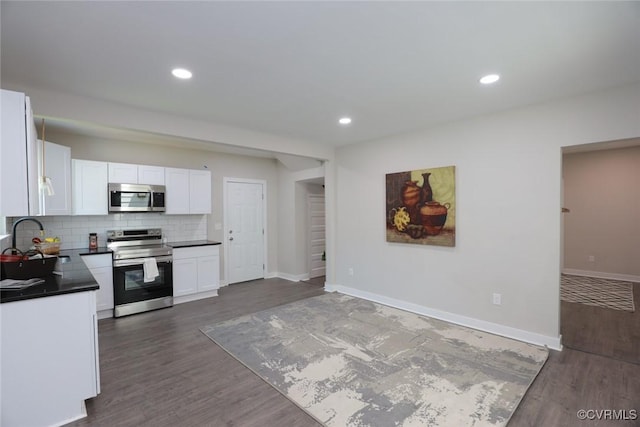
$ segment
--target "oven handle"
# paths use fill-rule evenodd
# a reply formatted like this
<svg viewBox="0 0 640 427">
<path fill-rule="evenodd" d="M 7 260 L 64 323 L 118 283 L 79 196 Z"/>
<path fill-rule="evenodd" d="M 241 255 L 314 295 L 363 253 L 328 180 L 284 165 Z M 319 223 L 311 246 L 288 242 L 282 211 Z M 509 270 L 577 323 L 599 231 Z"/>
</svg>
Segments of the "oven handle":
<svg viewBox="0 0 640 427">
<path fill-rule="evenodd" d="M 113 267 L 119 267 L 137 265 L 143 265 L 145 258 L 133 258 L 135 259 L 115 260 L 113 262 Z M 160 256 L 162 257 L 149 257 L 151 258 L 155 258 L 156 263 L 172 263 L 172 256 Z"/>
</svg>

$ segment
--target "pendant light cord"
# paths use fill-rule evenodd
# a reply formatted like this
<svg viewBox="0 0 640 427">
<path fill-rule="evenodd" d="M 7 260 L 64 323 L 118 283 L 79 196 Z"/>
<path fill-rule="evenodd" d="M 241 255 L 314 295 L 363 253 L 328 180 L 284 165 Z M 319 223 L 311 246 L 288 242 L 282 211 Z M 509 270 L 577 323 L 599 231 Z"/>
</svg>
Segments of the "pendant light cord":
<svg viewBox="0 0 640 427">
<path fill-rule="evenodd" d="M 43 183 L 46 181 L 45 162 L 45 157 L 46 159 L 45 152 L 45 120 L 46 119 L 42 118 L 42 174 L 41 179 Z"/>
</svg>

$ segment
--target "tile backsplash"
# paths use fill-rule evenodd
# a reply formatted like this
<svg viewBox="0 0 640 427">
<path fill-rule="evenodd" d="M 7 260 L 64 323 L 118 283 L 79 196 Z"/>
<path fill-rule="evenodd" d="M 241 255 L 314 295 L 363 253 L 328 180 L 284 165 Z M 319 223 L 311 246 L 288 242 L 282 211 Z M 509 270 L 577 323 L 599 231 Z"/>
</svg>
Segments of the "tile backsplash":
<svg viewBox="0 0 640 427">
<path fill-rule="evenodd" d="M 97 233 L 99 246 L 106 246 L 106 231 L 116 229 L 161 228 L 167 241 L 187 241 L 207 239 L 207 215 L 167 215 L 159 213 L 123 213 L 103 216 L 57 216 L 35 217 L 44 226 L 46 237 L 59 237 L 61 241 L 61 249 L 87 248 L 89 243 L 89 233 Z M 29 221 L 24 221 L 18 225 L 16 246 L 22 250 L 32 246 L 31 238 L 40 236 L 40 230 L 36 223 Z M 6 221 L 7 232 L 11 232 L 14 222 L 19 217 L 8 217 Z M 9 240 L 4 246 L 10 246 Z"/>
</svg>

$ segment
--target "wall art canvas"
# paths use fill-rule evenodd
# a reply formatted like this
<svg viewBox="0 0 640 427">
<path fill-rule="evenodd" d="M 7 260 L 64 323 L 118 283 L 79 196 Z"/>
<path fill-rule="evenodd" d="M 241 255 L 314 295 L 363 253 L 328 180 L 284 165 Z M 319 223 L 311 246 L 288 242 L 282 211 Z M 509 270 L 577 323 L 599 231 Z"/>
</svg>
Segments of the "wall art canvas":
<svg viewBox="0 0 640 427">
<path fill-rule="evenodd" d="M 444 246 L 455 247 L 455 221 L 456 211 L 455 188 L 455 166 L 432 168 L 386 174 L 386 237 L 389 242 Z"/>
</svg>

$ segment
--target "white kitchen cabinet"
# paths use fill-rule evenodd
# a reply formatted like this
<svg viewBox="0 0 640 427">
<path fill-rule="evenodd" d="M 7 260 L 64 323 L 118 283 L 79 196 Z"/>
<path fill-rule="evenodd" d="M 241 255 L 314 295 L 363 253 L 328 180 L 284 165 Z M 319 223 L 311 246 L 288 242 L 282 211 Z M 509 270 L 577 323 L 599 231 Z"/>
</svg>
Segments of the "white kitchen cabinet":
<svg viewBox="0 0 640 427">
<path fill-rule="evenodd" d="M 212 210 L 211 207 L 211 175 L 210 171 L 202 170 L 194 170 L 175 168 L 165 168 L 166 202 L 166 214 L 210 214 Z"/>
<path fill-rule="evenodd" d="M 138 166 L 134 164 L 118 163 L 108 162 L 108 183 L 138 184 Z"/>
<path fill-rule="evenodd" d="M 0 166 L 0 216 L 16 216 L 37 215 L 39 211 L 38 179 L 36 145 L 36 132 L 29 97 L 23 93 L 5 90 L 1 90 L 1 111 Z"/>
<path fill-rule="evenodd" d="M 47 195 L 47 191 L 40 191 L 40 215 L 72 215 L 71 175 L 71 148 L 46 141 L 44 143 L 44 148 L 42 140 L 38 140 L 37 147 L 38 145 L 38 175 L 50 178 L 54 192 L 54 195 Z"/>
<path fill-rule="evenodd" d="M 219 255 L 206 256 L 201 256 L 197 258 L 198 287 L 198 291 L 202 292 L 204 291 L 217 290 L 219 287 Z M 210 249 L 204 252 L 211 252 Z"/>
<path fill-rule="evenodd" d="M 158 185 L 165 185 L 165 169 L 164 167 L 145 165 L 138 165 L 138 178 L 137 183 L 141 184 Z"/>
<path fill-rule="evenodd" d="M 113 287 L 113 278 L 112 253 L 106 254 L 97 254 L 85 255 L 81 257 L 83 261 L 95 279 L 99 286 L 96 297 L 97 301 L 98 318 L 113 317 L 114 302 Z"/>
<path fill-rule="evenodd" d="M 108 165 L 108 183 L 138 184 L 163 185 L 165 184 L 165 168 L 160 166 L 142 165 L 122 163 L 116 163 L 110 162 Z"/>
<path fill-rule="evenodd" d="M 74 215 L 108 215 L 108 167 L 106 162 L 72 159 L 72 174 L 73 194 L 72 203 Z"/>
<path fill-rule="evenodd" d="M 189 214 L 189 169 L 169 168 L 165 168 L 165 180 L 166 190 L 165 199 L 166 209 L 165 214 Z"/>
<path fill-rule="evenodd" d="M 114 302 L 113 287 L 113 269 L 110 265 L 109 267 L 103 267 L 91 269 L 89 270 L 100 287 L 97 293 L 97 309 L 99 313 L 98 317 L 100 318 L 113 317 Z"/>
<path fill-rule="evenodd" d="M 220 270 L 219 245 L 207 245 L 203 246 L 198 246 L 182 248 L 174 248 L 173 253 L 173 268 L 174 302 L 177 303 L 189 301 L 217 295 L 217 291 L 220 284 Z"/>
<path fill-rule="evenodd" d="M 193 294 L 198 291 L 198 263 L 196 258 L 189 258 L 183 259 L 175 257 L 177 250 L 174 250 L 173 271 L 173 287 L 174 297 L 178 297 Z"/>
<path fill-rule="evenodd" d="M 2 392 L 0 396 L 0 426 L 43 426 L 62 425 L 85 416 L 84 401 L 100 394 L 100 383 L 95 290 L 2 303 L 0 314 L 2 329 L 1 364 Z"/>
<path fill-rule="evenodd" d="M 207 170 L 189 170 L 189 213 L 194 214 L 211 214 L 211 173 Z"/>
</svg>

